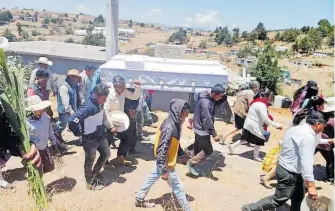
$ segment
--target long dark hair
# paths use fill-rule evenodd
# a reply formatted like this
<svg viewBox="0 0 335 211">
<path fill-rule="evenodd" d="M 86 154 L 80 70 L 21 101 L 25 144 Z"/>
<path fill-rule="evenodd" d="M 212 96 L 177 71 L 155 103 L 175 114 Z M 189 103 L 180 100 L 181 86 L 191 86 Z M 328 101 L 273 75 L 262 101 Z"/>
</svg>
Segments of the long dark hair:
<svg viewBox="0 0 335 211">
<path fill-rule="evenodd" d="M 310 100 L 308 102 L 305 108 L 308 109 L 314 109 L 312 110 L 317 111 L 317 107 L 322 105 L 326 102 L 322 97 L 316 96 L 312 96 Z"/>
<path fill-rule="evenodd" d="M 312 81 L 308 81 L 306 85 L 302 87 L 295 91 L 293 98 L 293 100 L 295 100 L 303 93 L 301 92 L 307 91 L 306 96 L 305 94 L 304 100 L 307 99 L 311 98 L 312 96 L 316 96 L 318 93 L 318 89 L 316 89 L 314 88 L 318 86 L 317 85 L 316 82 Z"/>
</svg>

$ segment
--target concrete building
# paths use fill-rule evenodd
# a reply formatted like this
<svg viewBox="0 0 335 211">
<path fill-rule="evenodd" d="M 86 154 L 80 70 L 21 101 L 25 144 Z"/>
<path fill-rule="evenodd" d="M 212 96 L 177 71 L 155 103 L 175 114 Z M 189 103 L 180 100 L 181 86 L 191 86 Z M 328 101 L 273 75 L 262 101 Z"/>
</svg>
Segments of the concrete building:
<svg viewBox="0 0 335 211">
<path fill-rule="evenodd" d="M 253 62 L 255 62 L 258 60 L 254 57 L 249 57 L 245 58 L 236 58 L 236 63 L 239 65 L 243 65 L 247 66 Z"/>
<path fill-rule="evenodd" d="M 86 64 L 92 64 L 98 67 L 105 62 L 105 48 L 96 46 L 88 46 L 80 44 L 65 43 L 61 42 L 45 41 L 33 41 L 29 42 L 11 42 L 8 44 L 7 51 L 16 53 L 21 56 L 24 62 L 28 63 L 36 61 L 41 56 L 45 56 L 54 63 L 50 68 L 53 73 L 58 74 L 65 74 L 69 69 L 74 68 L 80 70 L 84 68 Z"/>
<path fill-rule="evenodd" d="M 320 51 L 315 51 L 313 54 L 313 56 L 319 57 L 323 57 L 330 56 L 328 57 L 334 56 L 334 52 Z"/>
<path fill-rule="evenodd" d="M 296 65 L 301 67 L 305 67 L 309 68 L 313 67 L 313 63 L 309 61 L 301 60 L 296 60 L 294 61 L 290 61 L 291 64 Z"/>
<path fill-rule="evenodd" d="M 275 49 L 275 51 L 280 52 L 288 51 L 290 49 L 288 47 L 284 46 L 276 46 Z"/>
</svg>

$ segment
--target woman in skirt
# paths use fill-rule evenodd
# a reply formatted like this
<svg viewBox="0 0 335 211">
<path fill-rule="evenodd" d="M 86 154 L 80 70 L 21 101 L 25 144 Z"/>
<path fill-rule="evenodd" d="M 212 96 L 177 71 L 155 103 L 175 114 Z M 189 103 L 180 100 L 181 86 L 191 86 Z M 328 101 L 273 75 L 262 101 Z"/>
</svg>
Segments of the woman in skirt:
<svg viewBox="0 0 335 211">
<path fill-rule="evenodd" d="M 269 102 L 271 102 L 273 98 L 273 92 L 269 90 L 265 90 L 260 92 L 256 95 L 254 100 L 250 103 L 249 108 L 248 114 L 243 127 L 242 135 L 241 140 L 239 140 L 233 144 L 229 145 L 230 154 L 233 154 L 234 148 L 242 144 L 249 143 L 254 144 L 254 154 L 253 158 L 260 163 L 262 160 L 259 155 L 260 146 L 264 146 L 265 140 L 266 139 L 263 133 L 264 131 L 264 125 L 272 126 L 276 128 L 281 130 L 283 128 L 279 124 L 272 121 L 268 114 L 268 109 L 267 109 Z"/>
</svg>

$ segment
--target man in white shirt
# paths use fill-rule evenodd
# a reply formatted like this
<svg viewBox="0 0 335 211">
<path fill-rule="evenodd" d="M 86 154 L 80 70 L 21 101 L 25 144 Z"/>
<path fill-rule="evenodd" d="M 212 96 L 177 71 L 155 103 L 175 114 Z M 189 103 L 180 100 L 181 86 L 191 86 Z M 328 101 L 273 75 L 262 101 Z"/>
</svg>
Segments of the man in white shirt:
<svg viewBox="0 0 335 211">
<path fill-rule="evenodd" d="M 326 124 L 325 116 L 319 112 L 314 112 L 308 116 L 306 120 L 306 124 L 301 125 L 290 128 L 285 134 L 279 158 L 276 174 L 278 182 L 276 189 L 275 195 L 263 199 L 255 203 L 242 206 L 242 211 L 257 211 L 270 210 L 279 207 L 285 203 L 290 199 L 291 201 L 291 211 L 300 211 L 300 207 L 304 197 L 304 184 L 308 189 L 308 193 L 310 198 L 317 201 L 318 195 L 314 181 L 313 169 L 314 157 L 314 152 L 319 142 L 316 135 L 322 132 Z M 329 142 L 333 142 L 333 140 L 329 140 Z"/>
<path fill-rule="evenodd" d="M 125 98 L 132 100 L 138 100 L 142 93 L 140 86 L 140 82 L 137 80 L 133 82 L 135 88 L 134 92 L 129 91 L 126 87 L 125 79 L 120 76 L 115 76 L 113 79 L 113 86 L 111 86 L 109 90 L 109 94 L 106 102 L 104 106 L 104 109 L 107 114 L 113 111 L 124 111 L 125 103 Z M 117 153 L 117 158 L 110 162 L 123 165 L 131 165 L 131 162 L 126 160 L 125 157 L 128 153 L 130 149 L 129 148 L 130 143 L 129 142 L 130 138 L 128 137 L 131 135 L 128 130 L 119 133 L 115 127 L 112 126 L 111 132 L 115 133 L 118 132 L 117 136 L 120 140 L 120 144 Z M 135 114 L 134 109 L 128 113 Z"/>
<path fill-rule="evenodd" d="M 57 94 L 57 88 L 54 82 L 53 74 L 49 68 L 49 66 L 52 66 L 52 61 L 49 61 L 48 58 L 44 57 L 40 57 L 39 60 L 38 60 L 34 62 L 38 64 L 38 67 L 32 71 L 29 83 L 31 86 L 35 84 L 36 78 L 36 74 L 37 70 L 44 70 L 49 73 L 49 78 L 47 84 L 47 89 L 52 91 L 54 96 L 58 95 Z"/>
</svg>

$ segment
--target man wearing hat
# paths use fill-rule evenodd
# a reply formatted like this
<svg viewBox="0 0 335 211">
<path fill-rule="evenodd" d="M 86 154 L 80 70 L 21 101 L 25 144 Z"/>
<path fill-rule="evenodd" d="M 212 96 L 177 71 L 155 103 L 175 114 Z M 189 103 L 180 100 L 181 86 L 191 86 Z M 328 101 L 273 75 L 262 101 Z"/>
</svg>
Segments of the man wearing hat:
<svg viewBox="0 0 335 211">
<path fill-rule="evenodd" d="M 49 61 L 48 58 L 44 57 L 40 57 L 39 60 L 38 60 L 34 62 L 38 65 L 37 68 L 32 71 L 30 79 L 29 85 L 31 85 L 35 84 L 36 78 L 36 74 L 37 70 L 43 70 L 47 72 L 48 72 L 49 76 L 48 82 L 47 84 L 47 88 L 48 90 L 52 90 L 54 94 L 55 97 L 57 93 L 57 88 L 54 82 L 53 74 L 49 68 L 49 66 L 52 66 L 52 61 Z"/>
<path fill-rule="evenodd" d="M 75 69 L 71 69 L 67 71 L 67 76 L 64 82 L 60 85 L 58 89 L 57 102 L 57 111 L 59 115 L 59 118 L 57 124 L 58 127 L 55 129 L 56 135 L 60 140 L 62 140 L 61 135 L 62 131 L 66 128 L 67 124 L 68 118 L 76 112 L 78 108 L 78 104 L 80 96 L 79 95 L 79 88 L 78 84 L 80 79 L 79 72 L 79 71 Z"/>
<path fill-rule="evenodd" d="M 88 97 L 91 91 L 94 87 L 92 87 L 94 71 L 97 69 L 92 65 L 86 65 L 84 71 L 80 73 L 81 79 L 81 89 L 80 91 L 84 98 L 85 100 Z"/>
<path fill-rule="evenodd" d="M 228 136 L 236 133 L 242 129 L 246 118 L 248 113 L 249 105 L 254 99 L 255 94 L 259 91 L 260 87 L 260 85 L 258 81 L 251 81 L 249 85 L 250 89 L 241 91 L 237 94 L 237 98 L 233 107 L 234 116 L 235 120 L 235 130 L 232 131 L 225 135 L 222 139 L 222 144 L 224 144 Z"/>
</svg>

